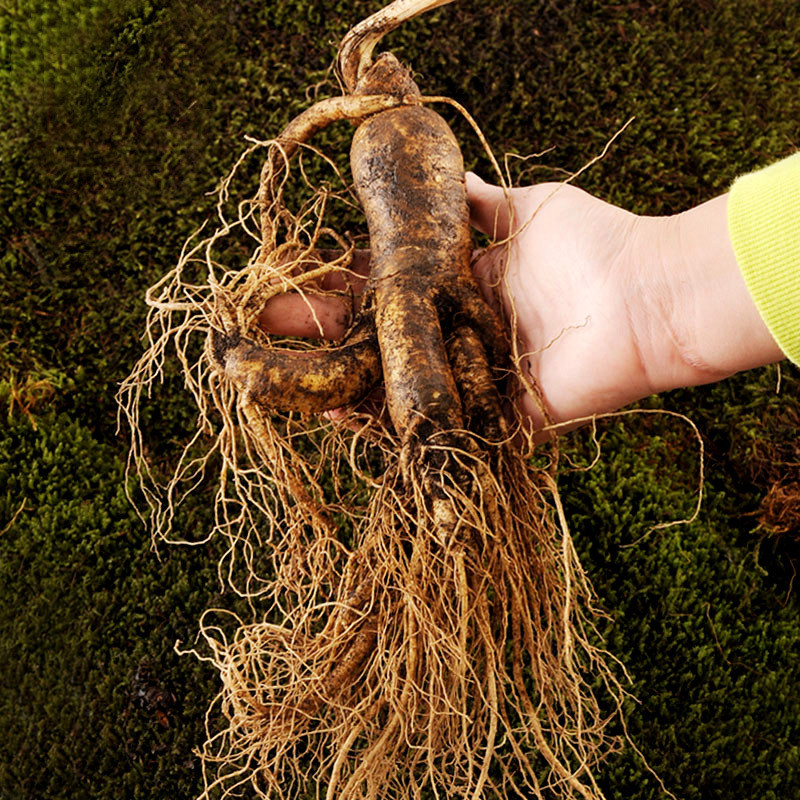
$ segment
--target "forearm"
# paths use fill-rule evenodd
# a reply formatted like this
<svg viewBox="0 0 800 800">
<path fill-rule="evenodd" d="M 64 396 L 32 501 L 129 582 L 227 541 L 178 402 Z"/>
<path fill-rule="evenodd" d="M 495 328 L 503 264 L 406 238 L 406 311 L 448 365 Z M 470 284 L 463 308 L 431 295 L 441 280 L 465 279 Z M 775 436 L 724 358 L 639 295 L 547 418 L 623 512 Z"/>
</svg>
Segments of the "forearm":
<svg viewBox="0 0 800 800">
<path fill-rule="evenodd" d="M 690 315 L 688 323 L 693 331 L 700 363 L 719 373 L 728 374 L 774 362 L 784 357 L 758 310 L 745 282 L 732 245 L 727 214 L 729 195 L 725 194 L 679 215 L 679 238 L 680 256 L 687 278 L 695 285 L 694 306 L 687 309 Z"/>
<path fill-rule="evenodd" d="M 746 284 L 760 313 L 774 340 L 788 358 L 800 365 L 800 152 L 769 166 L 739 178 L 731 189 L 728 210 L 728 223 L 734 250 Z"/>
</svg>

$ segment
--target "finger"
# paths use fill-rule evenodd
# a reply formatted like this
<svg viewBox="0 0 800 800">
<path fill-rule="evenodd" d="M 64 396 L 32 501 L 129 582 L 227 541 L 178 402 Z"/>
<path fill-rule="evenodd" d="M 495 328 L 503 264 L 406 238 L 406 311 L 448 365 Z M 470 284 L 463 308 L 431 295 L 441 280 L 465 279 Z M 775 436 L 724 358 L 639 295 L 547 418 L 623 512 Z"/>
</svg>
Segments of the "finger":
<svg viewBox="0 0 800 800">
<path fill-rule="evenodd" d="M 370 260 L 370 250 L 359 249 L 354 251 L 350 265 L 345 269 L 336 269 L 326 274 L 321 283 L 321 288 L 326 290 L 351 291 L 357 296 L 361 296 L 369 272 Z M 332 262 L 343 255 L 341 251 L 327 250 L 316 251 L 325 262 Z"/>
<path fill-rule="evenodd" d="M 509 232 L 509 203 L 507 194 L 501 187 L 488 184 L 475 174 L 467 171 L 465 178 L 467 195 L 470 208 L 470 220 L 472 225 L 481 232 L 495 239 L 503 239 L 507 237 Z"/>
<path fill-rule="evenodd" d="M 294 292 L 276 296 L 267 302 L 258 316 L 258 325 L 269 334 L 335 340 L 342 337 L 350 325 L 354 312 L 353 302 L 343 297 Z"/>
<path fill-rule="evenodd" d="M 319 281 L 306 283 L 303 292 L 288 292 L 272 298 L 267 302 L 258 317 L 258 325 L 270 334 L 310 338 L 339 339 L 344 335 L 359 307 L 369 269 L 370 254 L 368 250 L 356 250 L 349 268 L 332 270 Z M 331 262 L 342 256 L 342 251 L 320 250 L 317 254 L 323 261 Z M 319 289 L 325 292 L 343 292 L 340 296 L 318 293 Z"/>
<path fill-rule="evenodd" d="M 362 431 L 372 421 L 378 420 L 384 425 L 390 424 L 386 405 L 385 392 L 382 387 L 377 387 L 354 407 L 340 407 L 324 411 L 323 416 L 343 427 L 357 433 Z"/>
</svg>

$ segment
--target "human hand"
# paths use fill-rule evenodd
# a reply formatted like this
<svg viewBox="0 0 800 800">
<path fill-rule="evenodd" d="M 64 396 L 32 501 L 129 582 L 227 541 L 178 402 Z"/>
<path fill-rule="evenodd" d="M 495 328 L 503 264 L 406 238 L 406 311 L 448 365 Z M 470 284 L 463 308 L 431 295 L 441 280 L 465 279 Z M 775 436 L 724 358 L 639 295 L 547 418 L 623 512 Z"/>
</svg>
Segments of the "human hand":
<svg viewBox="0 0 800 800">
<path fill-rule="evenodd" d="M 671 217 L 636 216 L 566 184 L 547 183 L 505 192 L 468 173 L 467 188 L 473 225 L 500 243 L 476 256 L 473 266 L 488 298 L 497 284 L 507 318 L 515 307 L 522 370 L 538 387 L 550 420 L 566 429 L 571 421 L 618 409 L 652 393 L 719 380 L 739 370 L 761 365 L 783 358 L 754 305 L 739 272 L 727 231 L 727 194 Z M 330 272 L 321 289 L 350 289 L 353 298 L 292 294 L 276 297 L 263 310 L 259 323 L 271 333 L 332 339 L 342 337 L 363 288 L 369 257 L 367 251 L 356 251 L 350 273 Z M 539 428 L 546 420 L 534 398 L 521 394 L 521 408 Z"/>
<path fill-rule="evenodd" d="M 569 184 L 548 183 L 505 192 L 470 173 L 466 179 L 473 226 L 501 242 L 480 255 L 473 266 L 487 293 L 497 284 L 507 318 L 515 311 L 522 370 L 538 387 L 547 412 L 553 423 L 566 423 L 617 409 L 655 392 L 718 380 L 739 370 L 779 360 L 782 356 L 758 314 L 741 277 L 727 233 L 726 195 L 672 217 L 640 217 L 604 202 Z M 533 397 L 523 394 L 520 403 L 539 428 L 545 419 Z"/>
</svg>

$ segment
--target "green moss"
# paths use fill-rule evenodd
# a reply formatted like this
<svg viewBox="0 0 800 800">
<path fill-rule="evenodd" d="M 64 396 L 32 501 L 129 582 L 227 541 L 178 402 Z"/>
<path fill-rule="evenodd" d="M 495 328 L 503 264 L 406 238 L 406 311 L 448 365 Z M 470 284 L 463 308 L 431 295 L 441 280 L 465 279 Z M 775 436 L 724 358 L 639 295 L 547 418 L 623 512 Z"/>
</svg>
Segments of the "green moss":
<svg viewBox="0 0 800 800">
<path fill-rule="evenodd" d="M 0 525 L 17 518 L 3 534 L 0 582 L 4 587 L 0 631 L 0 667 L 5 681 L 0 706 L 3 733 L 0 760 L 0 797 L 164 797 L 189 795 L 197 788 L 198 764 L 191 751 L 201 735 L 204 708 L 216 689 L 214 670 L 172 652 L 175 639 L 193 640 L 198 616 L 216 595 L 217 583 L 213 552 L 166 550 L 157 558 L 123 491 L 122 464 L 112 448 L 98 444 L 83 426 L 64 417 L 40 418 L 36 432 L 26 421 L 9 426 L 0 447 Z"/>
<path fill-rule="evenodd" d="M 689 525 L 648 532 L 654 523 L 686 517 L 695 498 L 697 443 L 691 431 L 673 417 L 630 416 L 618 423 L 601 426 L 600 442 L 604 455 L 591 471 L 562 475 L 562 491 L 584 564 L 592 575 L 597 592 L 616 620 L 608 632 L 609 647 L 631 669 L 632 690 L 641 703 L 629 709 L 629 728 L 651 765 L 680 798 L 755 796 L 770 789 L 779 797 L 790 793 L 795 776 L 776 769 L 755 770 L 755 764 L 792 763 L 800 726 L 792 674 L 800 644 L 795 633 L 799 602 L 795 593 L 787 597 L 788 583 L 768 581 L 758 562 L 752 530 L 755 497 L 732 492 L 729 481 L 712 456 L 704 489 L 706 498 L 698 519 Z M 661 795 L 656 781 L 641 770 L 634 753 L 627 752 L 610 764 L 602 781 L 611 797 L 655 798 Z"/>
<path fill-rule="evenodd" d="M 304 90 L 321 82 L 320 95 L 336 93 L 328 71 L 340 35 L 380 3 L 141 0 L 22 0 L 0 11 L 0 238 L 0 413 L 5 423 L 0 438 L 0 531 L 22 510 L 0 539 L 0 570 L 5 600 L 0 617 L 0 662 L 5 690 L 0 696 L 0 798 L 191 797 L 200 784 L 191 747 L 201 739 L 202 714 L 217 685 L 212 669 L 173 654 L 174 639 L 192 640 L 200 610 L 218 602 L 215 550 L 163 548 L 157 556 L 121 490 L 126 444 L 116 436 L 113 394 L 140 351 L 144 288 L 171 267 L 185 238 L 214 212 L 209 196 L 250 135 L 269 138 L 308 103 Z M 785 370 L 782 394 L 776 396 L 774 369 L 650 401 L 689 414 L 703 432 L 708 456 L 704 508 L 693 525 L 654 532 L 629 548 L 654 523 L 691 514 L 696 491 L 694 439 L 688 428 L 672 418 L 634 416 L 601 428 L 602 458 L 591 472 L 563 472 L 563 492 L 574 534 L 602 602 L 616 620 L 608 629 L 610 648 L 627 663 L 640 704 L 630 703 L 628 720 L 637 743 L 673 791 L 682 798 L 791 797 L 800 783 L 797 599 L 787 552 L 759 541 L 756 516 L 767 486 L 747 465 L 757 441 L 772 435 L 764 423 L 796 400 L 797 372 Z M 580 177 L 579 185 L 635 212 L 671 214 L 722 192 L 735 175 L 794 150 L 800 107 L 795 85 L 800 12 L 794 2 L 613 3 L 585 0 L 554 4 L 504 0 L 491 6 L 464 0 L 414 21 L 390 36 L 387 44 L 414 66 L 425 93 L 451 95 L 471 110 L 497 152 L 551 152 L 513 168 L 520 181 L 551 179 L 585 164 L 631 116 L 636 118 L 602 161 Z M 659 787 L 634 754 L 627 751 L 611 762 L 602 779 L 609 798 L 656 798 Z M 193 423 L 192 410 L 178 381 L 145 421 L 165 452 Z M 490 178 L 488 162 L 466 124 L 444 107 L 462 142 L 468 165 Z M 349 127 L 341 124 L 319 139 L 345 165 Z M 201 495 L 181 519 L 186 528 L 203 530 L 211 505 Z M 591 461 L 591 447 L 576 436 L 569 455 Z M 336 222 L 357 232 L 359 216 L 342 214 Z M 310 175 L 322 177 L 323 166 L 308 161 Z M 31 399 L 28 416 L 12 396 Z M 253 181 L 259 166 L 254 160 L 243 176 Z"/>
</svg>

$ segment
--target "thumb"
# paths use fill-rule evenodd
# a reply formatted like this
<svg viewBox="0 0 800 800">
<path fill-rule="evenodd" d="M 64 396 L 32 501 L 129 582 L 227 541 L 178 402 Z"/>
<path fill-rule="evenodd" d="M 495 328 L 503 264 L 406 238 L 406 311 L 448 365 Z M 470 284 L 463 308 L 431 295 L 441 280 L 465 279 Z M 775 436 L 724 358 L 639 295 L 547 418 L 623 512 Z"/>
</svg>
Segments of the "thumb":
<svg viewBox="0 0 800 800">
<path fill-rule="evenodd" d="M 495 239 L 505 239 L 509 233 L 509 214 L 508 199 L 502 187 L 489 184 L 484 181 L 474 173 L 468 171 L 465 176 L 467 196 L 470 208 L 470 222 L 479 231 Z"/>
</svg>

